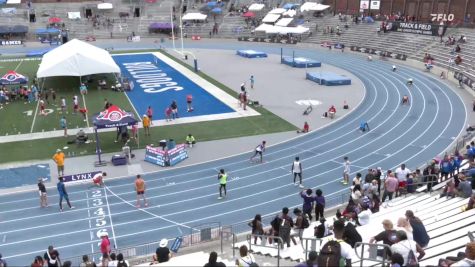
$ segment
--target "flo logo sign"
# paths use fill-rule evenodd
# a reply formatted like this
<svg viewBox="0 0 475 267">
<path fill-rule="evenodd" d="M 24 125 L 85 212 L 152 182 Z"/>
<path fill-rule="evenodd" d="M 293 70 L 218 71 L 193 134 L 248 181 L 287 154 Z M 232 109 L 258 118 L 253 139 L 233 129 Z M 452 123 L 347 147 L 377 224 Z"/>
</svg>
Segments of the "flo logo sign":
<svg viewBox="0 0 475 267">
<path fill-rule="evenodd" d="M 432 18 L 431 21 L 435 22 L 444 21 L 448 21 L 450 22 L 454 20 L 454 14 L 430 14 Z"/>
</svg>

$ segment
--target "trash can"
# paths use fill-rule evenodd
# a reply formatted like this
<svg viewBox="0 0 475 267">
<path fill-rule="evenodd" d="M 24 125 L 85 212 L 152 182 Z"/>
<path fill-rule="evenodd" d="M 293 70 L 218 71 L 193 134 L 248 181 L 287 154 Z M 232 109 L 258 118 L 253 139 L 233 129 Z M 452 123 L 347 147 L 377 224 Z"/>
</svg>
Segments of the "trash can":
<svg viewBox="0 0 475 267">
<path fill-rule="evenodd" d="M 168 150 L 170 150 L 174 148 L 175 148 L 176 144 L 176 142 L 172 139 L 171 139 L 167 142 L 167 146 Z"/>
</svg>

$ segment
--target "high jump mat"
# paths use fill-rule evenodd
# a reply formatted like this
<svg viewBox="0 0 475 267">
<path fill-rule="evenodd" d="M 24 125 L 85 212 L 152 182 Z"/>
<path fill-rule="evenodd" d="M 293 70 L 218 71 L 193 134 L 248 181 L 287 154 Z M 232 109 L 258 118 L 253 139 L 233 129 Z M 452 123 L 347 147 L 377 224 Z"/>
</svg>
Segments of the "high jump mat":
<svg viewBox="0 0 475 267">
<path fill-rule="evenodd" d="M 294 57 L 283 57 L 281 63 L 297 68 L 303 68 L 308 67 L 306 68 L 315 67 L 321 67 L 321 62 L 311 59 L 302 57 L 298 57 L 292 58 Z"/>
<path fill-rule="evenodd" d="M 320 84 L 328 86 L 343 85 L 350 85 L 351 83 L 351 79 L 347 77 L 333 73 L 329 72 L 307 72 L 306 77 L 306 79 L 313 81 Z"/>
<path fill-rule="evenodd" d="M 236 54 L 243 57 L 250 58 L 263 58 L 268 56 L 266 53 L 258 51 L 252 50 L 237 50 Z"/>
</svg>

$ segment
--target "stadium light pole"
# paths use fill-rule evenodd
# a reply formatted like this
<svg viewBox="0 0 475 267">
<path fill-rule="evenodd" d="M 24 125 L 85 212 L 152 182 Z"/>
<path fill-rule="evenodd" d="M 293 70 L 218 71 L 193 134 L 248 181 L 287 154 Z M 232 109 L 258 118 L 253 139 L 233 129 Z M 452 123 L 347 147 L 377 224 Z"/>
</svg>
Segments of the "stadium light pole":
<svg viewBox="0 0 475 267">
<path fill-rule="evenodd" d="M 181 46 L 181 50 L 183 57 L 184 55 L 184 49 L 183 32 L 183 26 L 182 15 L 184 14 L 181 14 L 180 19 L 180 30 Z M 183 0 L 181 1 L 182 9 L 183 7 Z"/>
</svg>

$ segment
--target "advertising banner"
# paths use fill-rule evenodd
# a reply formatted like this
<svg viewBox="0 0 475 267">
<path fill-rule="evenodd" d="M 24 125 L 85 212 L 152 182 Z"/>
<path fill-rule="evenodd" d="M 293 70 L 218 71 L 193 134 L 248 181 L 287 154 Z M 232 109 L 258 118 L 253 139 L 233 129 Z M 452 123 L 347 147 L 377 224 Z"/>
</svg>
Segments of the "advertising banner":
<svg viewBox="0 0 475 267">
<path fill-rule="evenodd" d="M 146 146 L 145 157 L 145 161 L 158 165 L 163 167 L 166 166 L 167 159 L 166 158 L 167 156 L 165 151 L 159 148 L 150 146 Z"/>
<path fill-rule="evenodd" d="M 91 172 L 76 174 L 63 176 L 63 181 L 66 182 L 82 182 L 92 180 L 92 179 L 94 176 L 95 175 L 102 172 L 103 171 L 93 171 L 95 172 Z"/>
<path fill-rule="evenodd" d="M 182 161 L 188 158 L 187 152 L 184 144 L 178 144 L 180 145 L 176 145 L 176 147 L 172 149 L 167 151 L 168 153 L 169 166 L 173 166 Z"/>
<path fill-rule="evenodd" d="M 360 3 L 360 9 L 364 10 L 369 8 L 369 0 L 361 0 Z"/>
<path fill-rule="evenodd" d="M 380 8 L 380 0 L 373 0 L 371 1 L 370 2 L 370 9 L 373 10 L 379 10 Z"/>
<path fill-rule="evenodd" d="M 390 27 L 392 31 L 402 32 L 406 33 L 410 33 L 435 36 L 444 35 L 446 30 L 446 26 L 442 25 L 434 24 L 423 23 L 407 22 L 392 22 L 388 23 L 388 28 Z"/>
<path fill-rule="evenodd" d="M 475 91 L 475 80 L 467 76 L 462 73 L 458 72 L 455 72 L 454 74 L 454 78 L 460 81 L 461 79 L 462 81 L 462 83 L 466 85 L 471 89 L 474 91 Z"/>
</svg>

